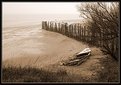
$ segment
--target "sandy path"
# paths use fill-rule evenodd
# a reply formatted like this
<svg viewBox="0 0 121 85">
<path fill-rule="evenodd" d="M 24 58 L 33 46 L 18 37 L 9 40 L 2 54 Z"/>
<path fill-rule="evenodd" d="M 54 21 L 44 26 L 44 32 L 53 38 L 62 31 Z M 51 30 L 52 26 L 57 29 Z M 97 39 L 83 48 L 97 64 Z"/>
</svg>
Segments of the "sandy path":
<svg viewBox="0 0 121 85">
<path fill-rule="evenodd" d="M 28 66 L 44 67 L 47 69 L 52 70 L 50 69 L 56 70 L 62 68 L 69 72 L 71 74 L 76 74 L 79 76 L 85 76 L 90 78 L 89 76 L 95 75 L 96 70 L 101 70 L 101 67 L 99 63 L 99 58 L 102 58 L 103 56 L 101 52 L 98 48 L 91 48 L 92 52 L 92 55 L 86 62 L 79 66 L 74 67 L 60 66 L 59 63 L 61 61 L 67 59 L 71 56 L 75 54 L 77 52 L 81 51 L 88 46 L 73 39 L 67 37 L 60 34 L 43 30 L 38 26 L 39 27 L 30 27 L 14 28 L 14 30 L 3 30 L 3 48 L 2 57 L 3 65 Z M 77 78 L 77 76 L 74 77 Z"/>
</svg>

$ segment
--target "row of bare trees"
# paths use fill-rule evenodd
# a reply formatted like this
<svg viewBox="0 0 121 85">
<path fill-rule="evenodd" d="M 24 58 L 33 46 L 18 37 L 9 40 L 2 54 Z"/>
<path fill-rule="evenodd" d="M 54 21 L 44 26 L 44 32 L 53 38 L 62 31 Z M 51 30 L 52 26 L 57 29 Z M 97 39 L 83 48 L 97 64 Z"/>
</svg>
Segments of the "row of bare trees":
<svg viewBox="0 0 121 85">
<path fill-rule="evenodd" d="M 103 37 L 102 41 L 104 42 L 103 47 L 105 52 L 111 55 L 114 59 L 118 60 L 119 56 L 118 53 L 119 55 L 119 45 L 118 47 L 119 43 L 119 2 L 89 2 L 91 3 L 85 2 L 87 3 L 80 3 L 82 4 L 78 5 L 78 9 L 80 13 L 80 16 L 84 18 L 86 21 L 86 25 L 88 25 L 92 32 L 94 36 L 98 33 L 99 35 L 102 34 L 102 36 L 106 36 L 107 37 Z"/>
<path fill-rule="evenodd" d="M 97 36 L 94 36 L 93 38 L 91 31 L 88 29 L 89 28 L 78 23 L 74 24 L 62 23 L 58 23 L 50 21 L 49 22 L 45 21 L 43 21 L 42 24 L 42 29 L 46 29 L 45 30 L 57 32 L 67 36 L 75 39 L 81 41 L 87 42 L 98 46 L 99 45 L 100 47 L 100 42 L 95 44 L 94 41 L 95 43 L 94 38 L 94 37 L 97 38 Z M 99 38 L 102 36 L 98 36 Z"/>
</svg>

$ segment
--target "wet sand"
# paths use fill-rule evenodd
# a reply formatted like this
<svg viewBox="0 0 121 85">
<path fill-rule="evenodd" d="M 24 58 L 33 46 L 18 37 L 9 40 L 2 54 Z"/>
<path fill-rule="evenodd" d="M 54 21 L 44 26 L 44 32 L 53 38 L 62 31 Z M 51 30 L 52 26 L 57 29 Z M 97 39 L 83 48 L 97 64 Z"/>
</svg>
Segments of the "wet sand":
<svg viewBox="0 0 121 85">
<path fill-rule="evenodd" d="M 76 53 L 82 51 L 84 48 L 89 47 L 89 46 L 83 43 L 77 41 L 73 39 L 67 37 L 61 34 L 44 30 L 38 26 L 36 27 L 26 27 L 10 29 L 3 30 L 2 51 L 2 64 L 6 66 L 10 65 L 17 66 L 32 66 L 40 68 L 43 67 L 43 68 L 51 70 L 64 69 L 71 74 L 76 74 L 79 76 L 84 76 L 88 77 L 94 75 L 95 75 L 97 70 L 101 70 L 101 66 L 99 63 L 99 58 L 100 58 L 104 57 L 100 50 L 98 48 L 92 47 L 91 46 L 92 53 L 90 57 L 86 62 L 79 66 L 69 66 L 71 67 L 65 66 L 61 66 L 59 65 L 60 61 L 65 60 L 72 56 Z M 90 70 L 93 68 L 94 68 L 94 70 Z"/>
<path fill-rule="evenodd" d="M 36 61 L 37 64 L 41 63 L 40 66 L 49 65 L 47 64 L 52 64 L 59 61 L 63 59 L 65 59 L 69 56 L 70 56 L 79 51 L 83 50 L 83 49 L 88 46 L 81 44 L 83 43 L 77 42 L 77 41 L 67 37 L 60 34 L 43 30 L 38 27 L 26 27 L 28 28 L 24 27 L 26 28 L 15 28 L 12 32 L 12 29 L 7 31 L 5 30 L 3 33 L 3 58 L 2 56 L 3 61 L 10 60 L 12 60 L 20 58 L 19 61 L 17 59 L 17 64 L 21 60 L 23 64 L 23 58 L 31 58 L 29 59 L 24 59 L 25 61 L 29 63 L 31 61 L 31 65 L 32 64 Z M 32 62 L 30 59 L 32 58 Z M 37 61 L 35 60 L 38 59 Z"/>
</svg>

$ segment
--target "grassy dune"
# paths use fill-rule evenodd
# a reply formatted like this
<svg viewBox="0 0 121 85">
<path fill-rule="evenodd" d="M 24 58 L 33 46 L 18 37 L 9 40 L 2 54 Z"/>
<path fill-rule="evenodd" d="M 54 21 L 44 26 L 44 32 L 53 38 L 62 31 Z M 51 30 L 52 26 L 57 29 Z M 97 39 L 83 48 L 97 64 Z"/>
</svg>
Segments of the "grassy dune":
<svg viewBox="0 0 121 85">
<path fill-rule="evenodd" d="M 67 72 L 64 70 L 59 70 L 56 72 L 52 72 L 41 69 L 39 69 L 31 67 L 14 67 L 11 66 L 7 67 L 3 67 L 2 72 L 2 81 L 5 82 L 55 82 L 64 81 L 64 78 L 67 78 L 64 76 L 67 76 Z"/>
<path fill-rule="evenodd" d="M 112 57 L 106 57 L 108 58 L 104 58 L 100 59 L 100 62 L 103 67 L 103 69 L 99 71 L 100 70 L 95 70 L 99 68 L 97 67 L 92 67 L 90 70 L 92 69 L 92 71 L 96 71 L 98 73 L 95 77 L 93 74 L 91 78 L 84 77 L 81 75 L 74 75 L 76 74 L 72 75 L 70 74 L 64 69 L 59 69 L 56 71 L 52 71 L 46 70 L 42 68 L 41 69 L 33 67 L 24 67 L 18 66 L 20 67 L 10 66 L 6 66 L 8 67 L 3 66 L 2 71 L 2 82 L 119 82 L 119 73 L 118 68 L 119 70 L 118 63 L 114 60 L 110 58 Z"/>
</svg>

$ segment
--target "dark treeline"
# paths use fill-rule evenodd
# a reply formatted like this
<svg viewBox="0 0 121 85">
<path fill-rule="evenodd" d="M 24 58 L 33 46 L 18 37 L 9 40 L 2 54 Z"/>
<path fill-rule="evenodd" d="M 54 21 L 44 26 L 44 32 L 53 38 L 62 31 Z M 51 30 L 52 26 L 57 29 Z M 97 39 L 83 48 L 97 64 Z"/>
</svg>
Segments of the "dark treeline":
<svg viewBox="0 0 121 85">
<path fill-rule="evenodd" d="M 88 25 L 94 35 L 97 34 L 102 36 L 104 37 L 100 40 L 102 40 L 104 44 L 103 45 L 104 50 L 102 50 L 109 54 L 115 59 L 118 60 L 119 56 L 118 53 L 119 55 L 119 48 L 118 44 L 119 45 L 118 41 L 119 37 L 119 18 L 120 20 L 119 15 L 119 2 L 94 2 L 92 3 L 81 3 L 78 7 L 79 13 L 80 11 L 80 16 L 82 16 L 87 22 L 86 26 L 87 25 Z"/>
<path fill-rule="evenodd" d="M 119 37 L 119 4 L 118 2 L 114 2 L 110 3 L 110 7 L 105 4 L 107 3 L 98 2 L 96 3 L 84 3 L 80 4 L 79 9 L 80 14 L 84 16 L 81 17 L 84 17 L 86 21 L 85 24 L 81 24 L 79 23 L 75 24 L 61 23 L 50 22 L 44 21 L 42 23 L 42 29 L 43 29 L 60 33 L 67 36 L 75 39 L 81 41 L 85 42 L 91 45 L 97 46 L 102 48 L 103 52 L 104 52 L 111 55 L 115 60 L 118 60 L 119 56 L 119 45 L 118 41 Z"/>
</svg>

